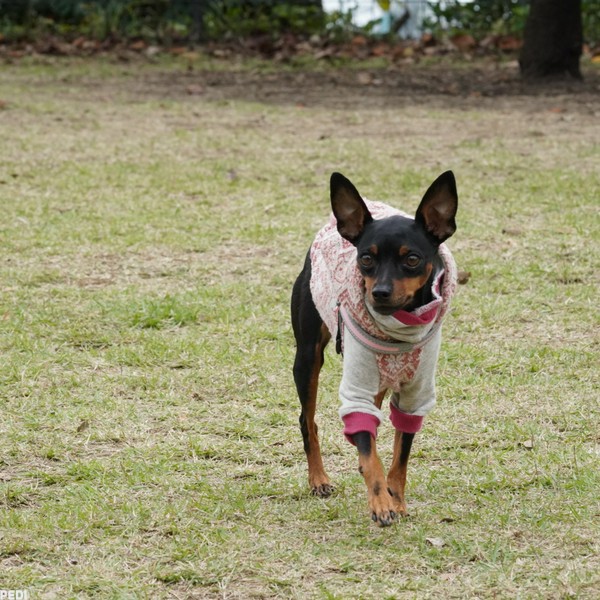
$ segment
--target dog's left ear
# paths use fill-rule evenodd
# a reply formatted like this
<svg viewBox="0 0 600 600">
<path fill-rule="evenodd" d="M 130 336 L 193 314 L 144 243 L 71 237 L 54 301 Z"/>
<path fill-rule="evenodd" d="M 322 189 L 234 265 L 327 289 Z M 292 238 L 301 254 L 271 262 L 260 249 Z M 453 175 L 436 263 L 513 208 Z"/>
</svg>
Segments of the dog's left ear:
<svg viewBox="0 0 600 600">
<path fill-rule="evenodd" d="M 330 182 L 331 206 L 337 221 L 337 229 L 341 236 L 356 245 L 366 225 L 373 220 L 371 215 L 367 207 L 355 186 L 345 177 L 339 173 L 332 173 Z"/>
<path fill-rule="evenodd" d="M 426 192 L 416 212 L 415 221 L 422 226 L 440 244 L 450 237 L 456 230 L 455 216 L 457 211 L 458 201 L 455 177 L 452 171 L 447 171 L 441 175 L 434 181 Z"/>
</svg>

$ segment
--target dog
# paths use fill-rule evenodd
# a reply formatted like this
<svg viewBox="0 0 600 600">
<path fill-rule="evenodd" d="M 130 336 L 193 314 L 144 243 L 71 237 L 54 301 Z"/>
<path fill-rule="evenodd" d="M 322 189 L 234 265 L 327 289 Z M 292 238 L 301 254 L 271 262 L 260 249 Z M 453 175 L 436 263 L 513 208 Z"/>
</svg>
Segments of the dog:
<svg viewBox="0 0 600 600">
<path fill-rule="evenodd" d="M 345 437 L 358 449 L 359 469 L 367 486 L 368 504 L 372 519 L 377 525 L 386 526 L 408 513 L 405 496 L 408 461 L 414 437 L 421 428 L 424 417 L 435 405 L 435 371 L 441 340 L 441 324 L 456 288 L 457 272 L 452 255 L 444 243 L 455 231 L 458 200 L 455 178 L 450 170 L 438 177 L 426 191 L 413 218 L 385 204 L 363 199 L 352 182 L 339 173 L 333 173 L 330 180 L 331 216 L 329 223 L 319 231 L 307 255 L 303 269 L 294 283 L 291 302 L 292 325 L 296 343 L 293 375 L 301 405 L 300 425 L 308 466 L 309 484 L 313 494 L 325 498 L 334 491 L 323 465 L 315 420 L 319 374 L 324 361 L 324 350 L 330 339 L 335 338 L 337 352 L 343 354 L 343 369 L 339 392 Z M 391 390 L 390 415 L 395 431 L 392 465 L 386 477 L 376 449 L 377 428 L 383 418 L 381 407 L 387 390 Z"/>
</svg>

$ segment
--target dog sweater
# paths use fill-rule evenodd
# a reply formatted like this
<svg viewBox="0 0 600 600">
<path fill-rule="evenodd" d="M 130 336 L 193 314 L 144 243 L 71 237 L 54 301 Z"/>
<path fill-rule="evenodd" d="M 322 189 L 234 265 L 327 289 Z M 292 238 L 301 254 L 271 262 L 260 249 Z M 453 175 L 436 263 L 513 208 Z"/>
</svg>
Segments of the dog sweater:
<svg viewBox="0 0 600 600">
<path fill-rule="evenodd" d="M 441 324 L 457 286 L 457 270 L 452 256 L 445 244 L 441 244 L 438 251 L 444 267 L 434 277 L 431 302 L 410 312 L 400 310 L 392 315 L 379 315 L 365 301 L 364 282 L 356 261 L 356 247 L 340 236 L 333 214 L 328 224 L 319 231 L 311 247 L 311 294 L 318 312 L 334 339 L 339 337 L 342 342 L 344 367 L 339 392 L 341 403 L 339 413 L 344 423 L 344 433 L 349 440 L 354 433 L 367 430 L 375 437 L 383 414 L 374 402 L 375 396 L 386 388 L 393 391 L 390 404 L 390 418 L 395 428 L 402 432 L 415 433 L 421 429 L 423 418 L 435 405 L 435 371 L 441 340 Z M 382 203 L 364 200 L 374 220 L 396 215 L 412 218 L 404 213 Z"/>
</svg>

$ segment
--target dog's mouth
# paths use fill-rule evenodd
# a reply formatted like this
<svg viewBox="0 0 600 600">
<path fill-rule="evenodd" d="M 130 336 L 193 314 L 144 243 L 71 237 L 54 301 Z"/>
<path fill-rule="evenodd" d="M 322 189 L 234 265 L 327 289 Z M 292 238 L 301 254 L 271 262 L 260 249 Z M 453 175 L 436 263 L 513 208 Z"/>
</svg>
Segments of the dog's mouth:
<svg viewBox="0 0 600 600">
<path fill-rule="evenodd" d="M 379 314 L 386 316 L 392 315 L 400 310 L 405 310 L 410 304 L 412 298 L 406 299 L 400 302 L 396 302 L 392 303 L 388 301 L 389 302 L 375 301 L 371 300 L 369 303 L 373 310 Z"/>
<path fill-rule="evenodd" d="M 381 315 L 386 316 L 392 315 L 400 310 L 411 310 L 413 300 L 413 296 L 383 300 L 377 300 L 369 295 L 367 296 L 368 300 L 368 303 L 375 312 Z"/>
<path fill-rule="evenodd" d="M 401 306 L 394 306 L 377 303 L 375 304 L 371 304 L 373 310 L 379 314 L 386 316 L 391 315 L 402 308 Z"/>
</svg>

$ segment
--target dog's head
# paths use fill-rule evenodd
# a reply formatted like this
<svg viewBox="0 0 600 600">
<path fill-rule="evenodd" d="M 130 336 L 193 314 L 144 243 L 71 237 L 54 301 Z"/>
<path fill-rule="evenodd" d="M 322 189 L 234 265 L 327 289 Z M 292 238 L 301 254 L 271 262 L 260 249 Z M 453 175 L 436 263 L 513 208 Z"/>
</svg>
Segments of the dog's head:
<svg viewBox="0 0 600 600">
<path fill-rule="evenodd" d="M 339 234 L 356 246 L 358 266 L 364 278 L 367 302 L 380 314 L 392 314 L 400 309 L 411 310 L 418 305 L 419 292 L 424 289 L 430 280 L 434 267 L 434 262 L 439 245 L 451 236 L 456 230 L 455 218 L 458 202 L 455 178 L 450 170 L 438 177 L 427 190 L 416 212 L 414 220 L 400 216 L 374 220 L 358 191 L 348 179 L 339 173 L 333 173 L 330 180 L 332 209 L 337 220 Z"/>
</svg>

